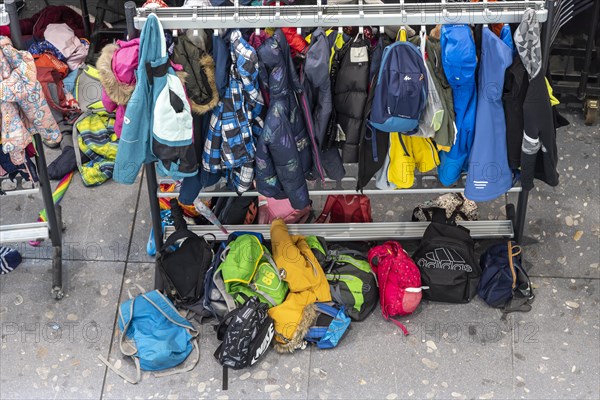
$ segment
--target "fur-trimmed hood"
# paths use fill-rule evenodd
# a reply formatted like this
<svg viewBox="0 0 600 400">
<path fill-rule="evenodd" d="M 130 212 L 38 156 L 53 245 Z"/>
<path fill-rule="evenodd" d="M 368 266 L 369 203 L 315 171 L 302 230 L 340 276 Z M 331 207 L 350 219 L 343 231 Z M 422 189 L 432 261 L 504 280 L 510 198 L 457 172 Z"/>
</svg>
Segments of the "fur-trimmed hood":
<svg viewBox="0 0 600 400">
<path fill-rule="evenodd" d="M 187 75 L 185 83 L 187 94 L 190 100 L 192 112 L 201 115 L 213 109 L 217 104 L 219 100 L 219 95 L 216 87 L 215 72 L 215 63 L 212 57 L 205 52 L 204 48 L 200 47 L 186 36 L 182 36 L 178 38 L 173 55 L 173 61 L 182 66 Z"/>
<path fill-rule="evenodd" d="M 119 41 L 115 44 L 108 44 L 102 50 L 96 64 L 98 70 L 101 83 L 109 98 L 115 103 L 119 105 L 126 105 L 135 87 L 135 71 L 138 65 L 138 58 L 139 38 L 128 42 Z"/>
<path fill-rule="evenodd" d="M 315 304 L 311 303 L 305 307 L 302 313 L 302 318 L 290 338 L 285 338 L 279 331 L 273 344 L 275 349 L 278 353 L 292 353 L 297 349 L 302 347 L 304 343 L 304 339 L 310 328 L 315 324 L 317 317 L 317 310 Z"/>
</svg>

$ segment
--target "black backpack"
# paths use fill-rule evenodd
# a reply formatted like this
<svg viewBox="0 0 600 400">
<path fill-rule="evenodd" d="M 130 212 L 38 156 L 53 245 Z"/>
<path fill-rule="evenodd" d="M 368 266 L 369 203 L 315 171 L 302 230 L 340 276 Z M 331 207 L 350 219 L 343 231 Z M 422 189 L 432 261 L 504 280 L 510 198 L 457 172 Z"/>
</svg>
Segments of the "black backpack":
<svg viewBox="0 0 600 400">
<path fill-rule="evenodd" d="M 440 208 L 433 208 L 432 221 L 426 230 L 419 246 L 412 256 L 421 273 L 422 285 L 430 288 L 423 291 L 423 298 L 435 301 L 454 303 L 468 303 L 476 294 L 477 288 L 481 274 L 481 269 L 474 256 L 474 243 L 467 228 L 455 225 L 453 220 L 447 220 L 445 210 Z"/>
<path fill-rule="evenodd" d="M 260 302 L 257 297 L 251 297 L 243 305 L 227 314 L 219 325 L 215 326 L 218 340 L 223 341 L 213 355 L 223 367 L 223 391 L 228 389 L 228 368 L 238 370 L 255 364 L 267 351 L 275 333 L 273 320 L 269 317 L 267 304 Z"/>
<path fill-rule="evenodd" d="M 176 230 L 166 241 L 159 253 L 157 260 L 157 268 L 163 282 L 161 289 L 176 306 L 188 308 L 199 302 L 204 294 L 204 280 L 213 258 L 213 252 L 209 244 L 204 237 L 200 237 L 188 229 L 183 217 L 183 213 L 175 198 L 171 202 L 172 214 Z"/>
</svg>

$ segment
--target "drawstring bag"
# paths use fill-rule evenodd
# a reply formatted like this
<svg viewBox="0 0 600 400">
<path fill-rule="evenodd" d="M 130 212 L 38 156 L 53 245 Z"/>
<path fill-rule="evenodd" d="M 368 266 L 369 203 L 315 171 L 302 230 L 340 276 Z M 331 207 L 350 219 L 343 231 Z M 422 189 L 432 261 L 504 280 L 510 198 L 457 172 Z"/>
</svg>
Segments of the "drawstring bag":
<svg viewBox="0 0 600 400">
<path fill-rule="evenodd" d="M 414 135 L 427 138 L 433 138 L 442 125 L 444 114 L 444 110 L 441 99 L 438 92 L 430 70 L 426 61 L 426 48 L 427 36 L 425 32 L 421 30 L 420 35 L 420 48 L 426 72 L 428 84 L 427 102 L 420 120 L 418 133 Z"/>
<path fill-rule="evenodd" d="M 118 323 L 121 334 L 119 338 L 119 347 L 122 354 L 133 358 L 136 368 L 136 377 L 132 378 L 112 365 L 101 354 L 97 357 L 120 377 L 133 384 L 139 383 L 141 376 L 141 370 L 150 371 L 161 371 L 175 367 L 183 363 L 194 349 L 196 353 L 194 359 L 185 367 L 155 374 L 156 378 L 192 370 L 196 365 L 199 359 L 199 350 L 197 341 L 198 331 L 191 323 L 181 316 L 169 299 L 157 290 L 147 292 L 137 284 L 136 286 L 142 293 L 134 298 L 128 290 L 130 299 L 121 304 L 119 308 Z"/>
<path fill-rule="evenodd" d="M 534 297 L 532 286 L 528 274 L 522 266 L 521 248 L 515 241 L 509 241 L 490 246 L 480 257 L 480 266 L 483 270 L 478 287 L 478 295 L 490 306 L 502 309 L 504 314 L 516 311 L 527 312 L 531 310 Z"/>
</svg>

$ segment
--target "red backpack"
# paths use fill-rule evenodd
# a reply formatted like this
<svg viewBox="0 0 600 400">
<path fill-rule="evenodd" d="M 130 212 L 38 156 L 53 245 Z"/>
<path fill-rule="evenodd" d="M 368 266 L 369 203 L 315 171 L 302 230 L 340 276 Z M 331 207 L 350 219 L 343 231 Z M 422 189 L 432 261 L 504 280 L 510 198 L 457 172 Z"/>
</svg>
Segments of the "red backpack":
<svg viewBox="0 0 600 400">
<path fill-rule="evenodd" d="M 413 261 L 399 243 L 394 241 L 388 241 L 382 245 L 376 246 L 369 251 L 368 258 L 370 264 L 378 279 L 381 310 L 384 317 L 400 327 L 405 335 L 408 335 L 408 331 L 400 322 L 389 318 L 395 316 L 403 316 L 408 315 L 415 311 L 421 300 L 422 294 L 420 271 Z"/>
<path fill-rule="evenodd" d="M 324 208 L 321 214 L 314 223 L 323 223 L 329 218 L 329 223 L 355 223 L 372 222 L 370 199 L 365 195 L 328 195 Z"/>
</svg>

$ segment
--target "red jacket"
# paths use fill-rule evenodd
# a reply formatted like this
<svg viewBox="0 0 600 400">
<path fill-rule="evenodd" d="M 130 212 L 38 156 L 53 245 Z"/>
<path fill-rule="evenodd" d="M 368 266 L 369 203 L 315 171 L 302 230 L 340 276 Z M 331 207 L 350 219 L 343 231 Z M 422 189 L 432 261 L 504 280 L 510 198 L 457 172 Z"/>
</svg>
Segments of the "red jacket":
<svg viewBox="0 0 600 400">
<path fill-rule="evenodd" d="M 308 46 L 308 44 L 304 38 L 304 37 L 298 34 L 296 28 L 280 28 L 284 33 L 292 51 L 292 57 L 296 57 L 297 53 L 305 53 Z"/>
</svg>

